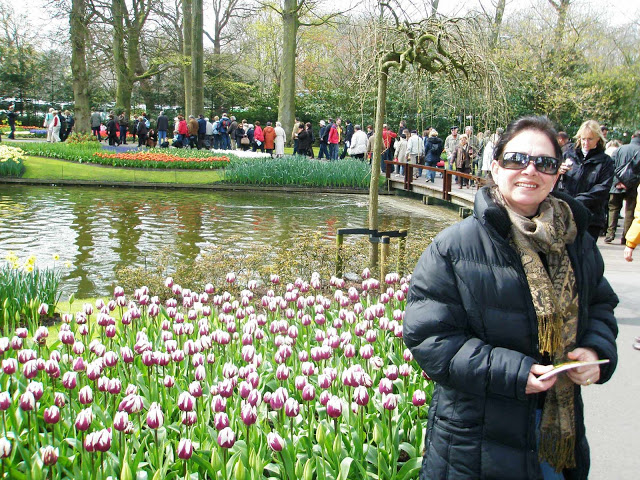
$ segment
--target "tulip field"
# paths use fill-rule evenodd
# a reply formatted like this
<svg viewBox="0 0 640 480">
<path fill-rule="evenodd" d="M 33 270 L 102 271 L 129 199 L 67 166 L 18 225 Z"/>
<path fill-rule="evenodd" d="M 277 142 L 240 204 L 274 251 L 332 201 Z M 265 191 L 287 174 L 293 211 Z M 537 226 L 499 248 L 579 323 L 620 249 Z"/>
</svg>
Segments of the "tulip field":
<svg viewBox="0 0 640 480">
<path fill-rule="evenodd" d="M 2 431 L 0 435 L 0 478 L 21 479 L 247 479 L 361 479 L 402 480 L 417 479 L 421 461 L 427 410 L 433 387 L 403 345 L 402 324 L 409 279 L 390 273 L 382 284 L 364 271 L 362 283 L 348 285 L 338 277 L 324 281 L 317 275 L 286 284 L 273 274 L 269 285 L 251 281 L 240 287 L 233 272 L 227 275 L 227 291 L 216 291 L 210 283 L 200 292 L 188 291 L 167 278 L 163 292 L 151 292 L 144 286 L 130 293 L 117 286 L 112 297 L 85 304 L 77 314 L 64 313 L 56 335 L 43 326 L 17 329 L 0 336 Z"/>
</svg>

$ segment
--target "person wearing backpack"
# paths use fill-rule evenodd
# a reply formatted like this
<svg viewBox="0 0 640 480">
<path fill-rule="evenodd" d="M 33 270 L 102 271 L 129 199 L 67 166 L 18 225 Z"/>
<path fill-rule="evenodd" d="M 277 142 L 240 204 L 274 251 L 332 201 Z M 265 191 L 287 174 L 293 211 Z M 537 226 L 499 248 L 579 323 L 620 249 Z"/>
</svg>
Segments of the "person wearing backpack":
<svg viewBox="0 0 640 480">
<path fill-rule="evenodd" d="M 60 137 L 60 141 L 63 142 L 66 140 L 67 136 L 67 131 L 66 118 L 61 110 L 57 113 L 60 127 L 60 131 L 59 135 Z"/>
<path fill-rule="evenodd" d="M 221 143 L 220 148 L 226 150 L 230 149 L 230 142 L 229 129 L 231 125 L 231 121 L 225 111 L 220 119 L 220 123 L 218 127 L 220 138 Z"/>
<path fill-rule="evenodd" d="M 625 237 L 631 225 L 634 218 L 634 211 L 636 208 L 638 184 L 626 185 L 621 182 L 614 174 L 614 179 L 610 188 L 608 204 L 609 218 L 609 223 L 604 243 L 610 243 L 614 240 L 623 200 L 625 204 L 623 233 L 620 242 L 625 245 Z M 614 164 L 614 170 L 630 162 L 640 163 L 640 130 L 638 130 L 632 135 L 630 143 L 622 146 L 617 149 L 612 157 Z"/>
<path fill-rule="evenodd" d="M 221 147 L 221 136 L 219 128 L 220 126 L 220 120 L 218 116 L 216 115 L 213 120 L 213 148 L 216 149 L 220 149 Z"/>
</svg>

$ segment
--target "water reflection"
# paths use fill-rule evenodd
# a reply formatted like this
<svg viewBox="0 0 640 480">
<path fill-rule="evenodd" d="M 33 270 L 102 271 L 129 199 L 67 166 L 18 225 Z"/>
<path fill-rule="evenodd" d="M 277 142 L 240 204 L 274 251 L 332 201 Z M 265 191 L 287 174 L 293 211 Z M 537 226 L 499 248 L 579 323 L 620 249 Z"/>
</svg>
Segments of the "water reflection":
<svg viewBox="0 0 640 480">
<path fill-rule="evenodd" d="M 60 187 L 0 185 L 0 256 L 14 250 L 19 256 L 36 255 L 40 266 L 53 266 L 53 255 L 58 254 L 62 263 L 69 262 L 72 266 L 64 269 L 63 287 L 65 295 L 75 292 L 79 296 L 105 295 L 112 290 L 116 268 L 128 265 L 142 266 L 158 249 L 169 248 L 178 258 L 192 258 L 211 245 L 227 245 L 231 237 L 241 236 L 242 241 L 234 247 L 245 249 L 255 245 L 284 240 L 293 232 L 304 230 L 317 231 L 326 238 L 335 238 L 337 228 L 366 226 L 367 220 L 367 198 L 363 196 L 324 194 L 294 195 L 274 193 L 217 192 L 199 191 L 97 188 L 89 187 Z M 381 229 L 414 228 L 439 229 L 456 219 L 450 216 L 431 218 L 383 203 L 381 207 Z"/>
</svg>

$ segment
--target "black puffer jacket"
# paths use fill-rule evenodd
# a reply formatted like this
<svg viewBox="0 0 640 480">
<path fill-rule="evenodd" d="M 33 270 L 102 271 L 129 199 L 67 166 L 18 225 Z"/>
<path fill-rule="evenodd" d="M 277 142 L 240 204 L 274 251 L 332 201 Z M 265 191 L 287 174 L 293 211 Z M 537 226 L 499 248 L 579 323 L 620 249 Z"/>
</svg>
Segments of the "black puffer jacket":
<svg viewBox="0 0 640 480">
<path fill-rule="evenodd" d="M 525 395 L 525 389 L 531 365 L 542 362 L 538 351 L 537 320 L 523 267 L 508 238 L 511 226 L 505 210 L 496 206 L 485 187 L 476 195 L 474 215 L 440 233 L 421 257 L 413 273 L 404 323 L 404 341 L 427 374 L 437 382 L 429 412 L 424 461 L 420 479 L 540 479 L 541 475 L 536 448 L 535 419 L 538 395 Z M 603 276 L 604 264 L 594 241 L 586 232 L 587 212 L 579 203 L 565 195 L 559 194 L 571 206 L 579 233 L 573 244 L 567 245 L 579 292 L 579 314 L 577 346 L 594 348 L 601 358 L 609 358 L 612 362 L 602 366 L 600 383 L 606 382 L 614 372 L 617 362 L 616 342 L 617 327 L 613 311 L 619 300 Z M 567 479 L 586 479 L 589 467 L 589 450 L 585 435 L 580 387 L 575 386 L 576 428 L 576 469 L 564 472 Z"/>
<path fill-rule="evenodd" d="M 435 166 L 440 161 L 440 157 L 443 151 L 444 146 L 442 140 L 438 137 L 430 137 L 425 140 L 424 144 L 425 148 L 425 164 L 431 166 Z"/>
<path fill-rule="evenodd" d="M 613 162 L 600 145 L 588 152 L 585 158 L 580 147 L 576 150 L 574 159 L 575 163 L 571 169 L 563 175 L 562 182 L 558 182 L 559 190 L 564 192 L 578 200 L 591 212 L 590 227 L 605 227 L 609 192 L 612 185 L 614 170 Z"/>
</svg>

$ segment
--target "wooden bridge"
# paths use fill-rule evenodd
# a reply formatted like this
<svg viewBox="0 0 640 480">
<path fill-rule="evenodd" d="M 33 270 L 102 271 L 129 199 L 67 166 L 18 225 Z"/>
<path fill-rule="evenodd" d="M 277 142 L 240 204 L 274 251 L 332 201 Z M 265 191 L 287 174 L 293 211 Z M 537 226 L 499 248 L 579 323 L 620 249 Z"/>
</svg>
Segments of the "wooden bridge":
<svg viewBox="0 0 640 480">
<path fill-rule="evenodd" d="M 395 161 L 385 161 L 387 183 L 389 190 L 399 190 L 423 196 L 424 202 L 428 204 L 435 203 L 434 199 L 451 203 L 462 207 L 467 210 L 473 207 L 475 196 L 479 187 L 486 183 L 486 179 L 470 174 L 461 173 L 451 170 L 410 163 L 403 163 Z M 471 186 L 461 188 L 456 182 L 456 177 L 467 178 Z M 437 172 L 433 183 L 427 181 L 426 174 L 429 170 Z M 404 166 L 404 174 L 392 173 L 396 166 Z M 414 178 L 414 173 L 421 171 L 421 177 Z"/>
</svg>

